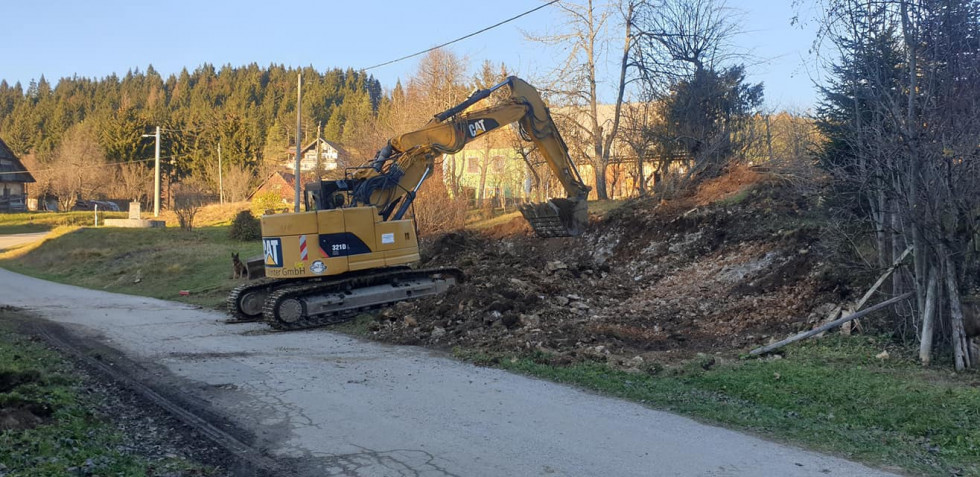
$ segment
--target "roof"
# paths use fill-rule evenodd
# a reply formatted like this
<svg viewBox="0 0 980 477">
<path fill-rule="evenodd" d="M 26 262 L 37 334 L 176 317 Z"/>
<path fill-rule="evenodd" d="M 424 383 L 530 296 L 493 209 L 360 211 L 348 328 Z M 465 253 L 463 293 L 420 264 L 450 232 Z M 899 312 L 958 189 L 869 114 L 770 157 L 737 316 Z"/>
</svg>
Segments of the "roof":
<svg viewBox="0 0 980 477">
<path fill-rule="evenodd" d="M 36 182 L 32 175 L 26 169 L 19 159 L 15 156 L 12 150 L 0 139 L 0 181 L 7 182 Z"/>
<path fill-rule="evenodd" d="M 332 141 L 328 141 L 321 138 L 322 143 L 328 145 L 337 151 L 339 156 L 346 157 L 348 154 L 344 147 L 337 143 Z M 316 147 L 317 142 L 318 141 L 314 140 L 302 148 L 300 153 L 303 154 L 312 150 Z M 291 156 L 295 156 L 295 147 L 291 148 L 287 148 L 287 153 Z"/>
</svg>

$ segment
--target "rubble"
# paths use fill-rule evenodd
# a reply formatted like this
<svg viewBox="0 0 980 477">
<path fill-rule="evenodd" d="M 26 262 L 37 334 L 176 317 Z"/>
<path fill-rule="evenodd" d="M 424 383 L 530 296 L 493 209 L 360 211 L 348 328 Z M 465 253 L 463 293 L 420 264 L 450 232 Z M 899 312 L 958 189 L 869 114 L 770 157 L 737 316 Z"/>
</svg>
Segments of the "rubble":
<svg viewBox="0 0 980 477">
<path fill-rule="evenodd" d="M 724 177 L 705 184 L 697 194 L 669 201 L 633 200 L 593 223 L 582 237 L 543 239 L 531 236 L 527 228 L 507 223 L 501 230 L 456 232 L 429 239 L 424 246 L 423 267 L 457 266 L 469 277 L 445 295 L 407 303 L 381 313 L 379 321 L 410 315 L 418 326 L 375 326 L 374 336 L 385 341 L 465 348 L 492 354 L 547 353 L 557 364 L 596 359 L 629 369 L 653 362 L 694 358 L 698 353 L 736 355 L 775 336 L 785 336 L 818 322 L 847 290 L 825 280 L 818 230 L 807 217 L 809 206 L 779 183 L 742 170 L 736 178 Z"/>
</svg>

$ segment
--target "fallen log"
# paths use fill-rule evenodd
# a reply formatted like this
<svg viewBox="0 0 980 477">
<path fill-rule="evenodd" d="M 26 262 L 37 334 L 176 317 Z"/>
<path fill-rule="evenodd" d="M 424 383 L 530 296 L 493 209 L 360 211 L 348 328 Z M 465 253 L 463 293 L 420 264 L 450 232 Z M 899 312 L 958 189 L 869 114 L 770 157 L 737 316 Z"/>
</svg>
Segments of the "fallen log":
<svg viewBox="0 0 980 477">
<path fill-rule="evenodd" d="M 841 325 L 876 311 L 913 296 L 914 292 L 908 292 L 866 309 L 841 318 L 814 329 L 799 334 L 775 343 L 752 350 L 749 355 L 759 355 L 771 352 L 786 345 L 796 342 Z"/>
</svg>

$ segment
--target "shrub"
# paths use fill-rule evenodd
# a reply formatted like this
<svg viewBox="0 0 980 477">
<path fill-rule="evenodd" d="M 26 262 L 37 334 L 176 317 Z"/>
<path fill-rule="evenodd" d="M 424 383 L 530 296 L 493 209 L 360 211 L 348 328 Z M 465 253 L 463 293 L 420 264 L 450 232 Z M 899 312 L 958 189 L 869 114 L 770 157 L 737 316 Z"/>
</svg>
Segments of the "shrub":
<svg viewBox="0 0 980 477">
<path fill-rule="evenodd" d="M 192 230 L 195 216 L 202 206 L 208 202 L 209 198 L 203 186 L 195 180 L 190 180 L 174 185 L 174 213 L 176 214 L 181 229 L 186 230 Z"/>
<path fill-rule="evenodd" d="M 251 212 L 247 210 L 242 210 L 237 214 L 232 222 L 229 234 L 231 239 L 242 241 L 251 241 L 261 239 L 261 224 L 259 220 L 253 216 Z"/>
<path fill-rule="evenodd" d="M 279 193 L 270 190 L 256 195 L 252 200 L 252 204 L 251 208 L 254 215 L 259 216 L 266 214 L 282 213 L 289 211 L 290 207 L 283 199 Z"/>
</svg>

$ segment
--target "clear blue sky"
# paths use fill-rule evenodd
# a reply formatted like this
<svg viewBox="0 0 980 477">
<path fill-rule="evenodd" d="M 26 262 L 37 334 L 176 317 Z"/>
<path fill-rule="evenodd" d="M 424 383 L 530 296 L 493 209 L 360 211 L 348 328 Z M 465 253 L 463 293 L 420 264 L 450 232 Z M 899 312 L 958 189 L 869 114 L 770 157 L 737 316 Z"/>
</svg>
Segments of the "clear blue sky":
<svg viewBox="0 0 980 477">
<path fill-rule="evenodd" d="M 4 26 L 0 31 L 0 79 L 26 84 L 42 75 L 52 83 L 63 77 L 74 75 L 97 78 L 138 68 L 143 71 L 150 64 L 165 77 L 187 67 L 190 71 L 203 63 L 238 66 L 253 62 L 263 65 L 312 66 L 320 70 L 336 67 L 362 68 L 400 57 L 457 38 L 542 4 L 540 0 L 500 0 L 496 2 L 469 2 L 426 0 L 398 1 L 365 0 L 331 1 L 301 0 L 287 3 L 247 0 L 233 2 L 176 0 L 154 3 L 135 0 L 97 0 L 89 2 L 51 0 L 44 2 L 11 2 L 3 7 Z M 743 33 L 738 43 L 758 60 L 749 68 L 750 80 L 765 82 L 767 103 L 778 108 L 802 109 L 812 106 L 816 98 L 810 75 L 813 61 L 808 51 L 814 32 L 789 25 L 794 12 L 786 0 L 745 0 L 729 4 L 743 12 Z M 550 6 L 508 24 L 451 46 L 450 50 L 469 59 L 472 73 L 484 59 L 505 63 L 514 71 L 529 78 L 544 76 L 554 65 L 559 55 L 525 40 L 522 31 L 541 33 L 559 24 L 559 9 Z M 370 71 L 386 88 L 409 76 L 416 66 L 418 57 Z"/>
</svg>

